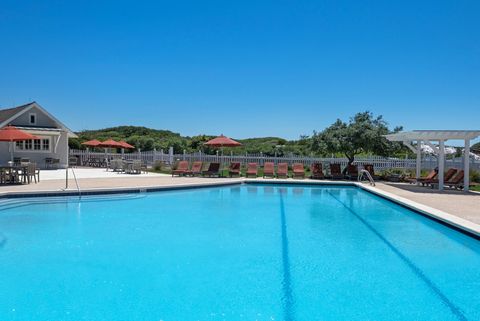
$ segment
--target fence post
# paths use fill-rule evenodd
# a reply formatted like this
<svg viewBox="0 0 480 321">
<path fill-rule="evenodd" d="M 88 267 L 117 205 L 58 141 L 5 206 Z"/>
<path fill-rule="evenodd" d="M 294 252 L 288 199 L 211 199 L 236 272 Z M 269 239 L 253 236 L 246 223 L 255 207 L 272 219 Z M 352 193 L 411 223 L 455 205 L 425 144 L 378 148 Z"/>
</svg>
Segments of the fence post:
<svg viewBox="0 0 480 321">
<path fill-rule="evenodd" d="M 174 156 L 173 151 L 173 147 L 169 147 L 169 164 L 171 165 L 173 164 Z"/>
</svg>

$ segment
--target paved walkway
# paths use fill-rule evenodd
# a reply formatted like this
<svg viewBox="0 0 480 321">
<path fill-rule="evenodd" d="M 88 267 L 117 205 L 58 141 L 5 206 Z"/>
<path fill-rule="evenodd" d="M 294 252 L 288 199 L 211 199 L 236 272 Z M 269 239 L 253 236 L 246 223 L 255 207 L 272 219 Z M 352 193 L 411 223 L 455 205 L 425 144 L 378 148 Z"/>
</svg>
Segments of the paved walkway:
<svg viewBox="0 0 480 321">
<path fill-rule="evenodd" d="M 425 187 L 417 186 L 412 184 L 398 183 L 377 183 L 376 187 L 381 190 L 397 195 L 415 202 L 435 208 L 447 213 L 457 216 L 480 225 L 480 193 L 471 192 L 467 193 L 462 191 L 450 190 L 446 190 L 441 192 L 437 190 Z"/>
<path fill-rule="evenodd" d="M 151 173 L 145 174 L 146 173 L 138 174 L 126 174 L 118 172 L 108 171 L 103 168 L 75 168 L 73 169 L 69 169 L 68 175 L 72 178 L 74 173 L 78 179 L 91 178 L 118 178 L 135 177 L 156 176 L 154 177 L 171 176 L 166 174 Z M 66 169 L 58 169 L 56 170 L 41 170 L 40 177 L 41 181 L 50 180 L 65 180 L 66 176 Z"/>
</svg>

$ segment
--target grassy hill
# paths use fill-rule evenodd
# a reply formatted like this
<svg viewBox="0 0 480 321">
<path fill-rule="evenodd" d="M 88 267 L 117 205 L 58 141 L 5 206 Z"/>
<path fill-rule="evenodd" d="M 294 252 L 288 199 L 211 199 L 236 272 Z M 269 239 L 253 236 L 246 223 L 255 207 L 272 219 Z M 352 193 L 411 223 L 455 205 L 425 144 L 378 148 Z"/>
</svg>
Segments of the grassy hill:
<svg viewBox="0 0 480 321">
<path fill-rule="evenodd" d="M 79 139 L 70 139 L 70 147 L 76 149 L 80 149 L 84 148 L 81 143 L 92 139 L 105 140 L 110 138 L 116 140 L 123 140 L 144 151 L 156 149 L 158 150 L 162 149 L 166 150 L 173 145 L 175 153 L 181 153 L 184 149 L 188 152 L 192 152 L 201 150 L 207 153 L 215 153 L 215 149 L 208 148 L 202 144 L 216 136 L 211 135 L 183 136 L 178 133 L 167 130 L 160 130 L 136 126 L 119 126 L 96 130 L 88 130 L 77 132 Z M 238 139 L 244 146 L 236 148 L 225 148 L 223 153 L 258 153 L 262 152 L 267 155 L 281 155 L 286 153 L 305 154 L 309 154 L 309 139 L 304 137 L 297 141 L 289 141 L 285 139 L 277 137 L 263 137 L 259 138 Z"/>
</svg>

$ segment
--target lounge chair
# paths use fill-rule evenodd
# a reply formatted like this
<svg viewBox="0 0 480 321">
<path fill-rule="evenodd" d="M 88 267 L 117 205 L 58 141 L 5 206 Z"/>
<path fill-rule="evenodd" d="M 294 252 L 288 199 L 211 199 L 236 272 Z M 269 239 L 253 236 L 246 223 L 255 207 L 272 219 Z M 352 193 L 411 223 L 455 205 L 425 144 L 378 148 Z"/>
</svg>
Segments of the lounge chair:
<svg viewBox="0 0 480 321">
<path fill-rule="evenodd" d="M 311 166 L 310 171 L 311 169 L 311 174 L 310 178 L 315 179 L 324 179 L 325 177 L 323 172 L 322 163 L 313 163 Z"/>
<path fill-rule="evenodd" d="M 457 173 L 457 169 L 453 168 L 449 168 L 445 174 L 444 177 L 444 183 L 448 182 L 449 180 L 453 178 L 453 176 Z M 435 178 L 431 180 L 426 180 L 422 181 L 422 185 L 426 185 L 437 184 L 439 183 L 439 179 Z"/>
<path fill-rule="evenodd" d="M 175 175 L 182 176 L 180 175 L 185 175 L 189 169 L 189 165 L 188 161 L 180 161 L 178 164 L 176 169 L 172 171 L 172 177 Z"/>
<path fill-rule="evenodd" d="M 292 167 L 292 176 L 295 178 L 305 178 L 305 174 L 304 165 L 301 163 L 294 163 Z"/>
<path fill-rule="evenodd" d="M 110 163 L 110 168 L 115 172 L 123 172 L 124 170 L 124 163 L 122 159 L 113 159 Z"/>
<path fill-rule="evenodd" d="M 373 179 L 378 179 L 378 177 L 379 176 L 375 175 L 374 165 L 372 164 L 364 164 L 363 166 L 365 170 L 369 172 Z"/>
<path fill-rule="evenodd" d="M 444 181 L 444 185 L 453 188 L 460 188 L 460 189 L 464 187 L 464 172 L 463 170 L 459 170 L 454 176 L 447 181 Z M 437 188 L 438 186 L 438 182 L 433 182 L 435 183 L 431 183 L 431 187 L 433 188 Z"/>
<path fill-rule="evenodd" d="M 201 175 L 202 174 L 202 170 L 203 162 L 201 161 L 194 161 L 192 165 L 191 170 L 187 170 L 184 174 L 185 175 L 193 176 L 197 175 Z"/>
<path fill-rule="evenodd" d="M 235 175 L 236 175 L 240 176 L 240 172 L 241 164 L 238 162 L 232 162 L 229 167 L 229 176 L 231 177 Z"/>
<path fill-rule="evenodd" d="M 351 164 L 347 166 L 347 174 L 346 176 L 351 180 L 356 180 L 358 177 L 358 165 L 352 164 Z"/>
<path fill-rule="evenodd" d="M 464 187 L 464 170 L 460 170 L 449 180 L 446 183 L 445 181 L 445 185 L 446 185 L 453 188 L 460 188 L 460 189 Z"/>
<path fill-rule="evenodd" d="M 274 163 L 272 162 L 266 162 L 264 163 L 263 178 L 267 177 L 271 177 L 271 178 L 275 177 Z"/>
<path fill-rule="evenodd" d="M 220 163 L 210 163 L 208 169 L 204 171 L 202 171 L 202 175 L 204 176 L 208 176 L 210 177 L 215 176 L 219 177 L 220 175 Z"/>
<path fill-rule="evenodd" d="M 247 169 L 245 173 L 245 177 L 247 177 L 252 176 L 257 177 L 258 173 L 257 163 L 248 163 L 247 165 Z"/>
<path fill-rule="evenodd" d="M 277 167 L 277 173 L 276 177 L 279 178 L 288 178 L 288 163 L 279 163 Z"/>
<path fill-rule="evenodd" d="M 438 174 L 438 169 L 434 169 L 425 177 L 421 177 L 414 180 L 418 183 L 422 183 L 424 181 L 429 181 L 434 179 Z"/>
<path fill-rule="evenodd" d="M 343 173 L 342 175 L 340 164 L 336 163 L 332 163 L 329 165 L 330 169 L 330 175 L 332 179 L 343 179 L 344 177 Z"/>
</svg>

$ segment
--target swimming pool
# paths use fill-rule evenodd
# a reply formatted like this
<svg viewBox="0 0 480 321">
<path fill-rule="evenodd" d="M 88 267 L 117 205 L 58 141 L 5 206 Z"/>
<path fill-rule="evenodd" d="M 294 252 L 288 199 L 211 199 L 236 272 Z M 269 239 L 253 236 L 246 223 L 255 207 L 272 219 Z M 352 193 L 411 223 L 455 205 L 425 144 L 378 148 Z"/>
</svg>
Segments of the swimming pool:
<svg viewBox="0 0 480 321">
<path fill-rule="evenodd" d="M 39 198 L 10 200 L 0 207 L 0 320 L 7 320 L 346 320 L 479 320 L 480 313 L 480 242 L 398 205 L 355 187 L 244 184 L 231 186 L 135 194 L 84 197 L 80 202 L 77 198 Z"/>
</svg>

